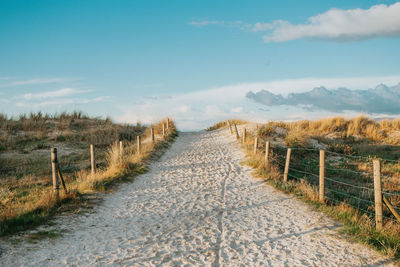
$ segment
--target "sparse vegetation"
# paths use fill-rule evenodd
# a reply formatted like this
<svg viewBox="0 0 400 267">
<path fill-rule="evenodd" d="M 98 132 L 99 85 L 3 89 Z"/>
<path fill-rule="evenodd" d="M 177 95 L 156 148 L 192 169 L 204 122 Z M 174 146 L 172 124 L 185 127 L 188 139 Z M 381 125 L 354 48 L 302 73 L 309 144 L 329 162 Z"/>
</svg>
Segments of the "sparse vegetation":
<svg viewBox="0 0 400 267">
<path fill-rule="evenodd" d="M 216 130 L 221 128 L 226 127 L 226 125 L 227 121 L 221 121 L 223 122 L 219 122 L 210 127 L 205 130 L 210 131 Z M 233 126 L 233 124 L 240 125 L 245 123 L 247 122 L 237 119 L 232 119 L 234 120 L 230 120 L 230 122 Z"/>
<path fill-rule="evenodd" d="M 139 125 L 134 126 L 115 124 L 109 119 L 91 118 L 81 113 L 76 112 L 71 114 L 64 113 L 55 116 L 45 115 L 38 113 L 16 119 L 7 118 L 3 115 L 0 116 L 0 137 L 3 148 L 0 154 L 0 235 L 11 233 L 37 225 L 41 223 L 53 215 L 61 204 L 68 202 L 78 206 L 86 194 L 107 190 L 113 184 L 146 171 L 150 159 L 155 157 L 176 137 L 176 130 L 174 124 L 170 119 L 169 129 L 165 140 L 159 140 L 154 144 L 149 140 L 150 128 Z M 59 147 L 59 159 L 69 193 L 67 194 L 61 191 L 58 200 L 51 188 L 50 147 Z M 90 173 L 89 146 L 90 142 L 96 145 L 97 172 L 93 177 Z M 140 154 L 136 153 L 136 139 L 137 135 L 142 135 L 142 146 Z M 121 157 L 116 140 L 124 140 L 124 152 Z M 161 135 L 163 121 L 154 125 L 156 134 Z"/>
<path fill-rule="evenodd" d="M 371 246 L 390 256 L 400 259 L 400 222 L 396 221 L 388 209 L 384 206 L 384 229 L 379 231 L 375 229 L 373 197 L 373 179 L 371 158 L 383 158 L 381 170 L 383 191 L 391 193 L 387 197 L 395 207 L 400 207 L 400 185 L 398 181 L 400 177 L 400 146 L 400 120 L 391 120 L 375 121 L 361 116 L 356 118 L 347 120 L 340 117 L 312 121 L 282 122 L 270 122 L 260 127 L 255 131 L 248 133 L 248 137 L 243 147 L 247 153 L 246 164 L 255 168 L 254 174 L 264 179 L 277 188 L 288 193 L 296 194 L 319 210 L 328 214 L 344 224 L 342 231 L 351 235 L 354 239 Z M 326 177 L 331 178 L 325 182 L 326 203 L 322 204 L 318 200 L 319 149 L 326 149 Z M 285 184 L 282 179 L 287 147 L 292 147 L 292 155 L 290 163 L 289 179 Z M 271 150 L 273 154 L 270 160 L 270 164 L 266 164 L 264 157 L 265 143 L 268 139 L 271 144 Z M 253 155 L 253 139 L 257 135 L 260 141 L 259 154 Z"/>
<path fill-rule="evenodd" d="M 290 132 L 296 133 L 297 136 L 301 136 L 318 138 L 331 139 L 335 139 L 335 141 L 350 139 L 352 142 L 370 141 L 394 145 L 400 145 L 400 119 L 375 121 L 364 116 L 360 116 L 353 119 L 345 119 L 342 117 L 337 117 L 311 121 L 306 120 L 286 123 L 287 122 L 270 122 L 267 127 L 273 127 L 273 126 L 285 128 Z"/>
</svg>

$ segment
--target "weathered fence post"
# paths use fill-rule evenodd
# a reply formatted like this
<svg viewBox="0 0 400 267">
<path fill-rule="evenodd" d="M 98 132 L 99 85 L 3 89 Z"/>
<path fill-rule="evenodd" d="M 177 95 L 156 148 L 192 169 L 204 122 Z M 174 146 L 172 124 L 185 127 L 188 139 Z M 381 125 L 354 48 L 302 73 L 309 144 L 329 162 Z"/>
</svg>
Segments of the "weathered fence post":
<svg viewBox="0 0 400 267">
<path fill-rule="evenodd" d="M 320 150 L 320 157 L 319 182 L 319 200 L 320 202 L 324 202 L 325 198 L 325 152 L 324 150 Z"/>
<path fill-rule="evenodd" d="M 232 130 L 230 121 L 228 119 L 228 125 L 231 135 L 233 133 Z"/>
<path fill-rule="evenodd" d="M 123 152 L 124 148 L 123 145 L 123 141 L 120 141 L 119 144 L 119 150 L 120 158 L 124 157 L 123 156 L 123 154 L 124 150 Z"/>
<path fill-rule="evenodd" d="M 58 164 L 57 155 L 57 148 L 51 148 L 51 159 L 52 173 L 53 191 L 56 192 L 56 193 L 58 197 L 59 191 L 59 182 L 57 168 L 57 162 Z"/>
<path fill-rule="evenodd" d="M 288 148 L 287 153 L 285 166 L 284 173 L 284 182 L 287 182 L 288 178 L 289 167 L 290 161 L 291 152 L 291 148 Z"/>
<path fill-rule="evenodd" d="M 91 175 L 94 176 L 96 171 L 95 160 L 95 152 L 94 145 L 92 144 L 90 145 L 90 149 L 91 165 Z"/>
<path fill-rule="evenodd" d="M 258 139 L 259 138 L 255 137 L 254 142 L 254 155 L 258 154 L 257 153 L 258 143 Z"/>
<path fill-rule="evenodd" d="M 380 169 L 380 161 L 378 160 L 373 160 L 374 181 L 374 185 L 375 205 L 375 209 L 376 229 L 378 230 L 382 229 L 383 225 L 382 196 L 381 184 Z"/>
<path fill-rule="evenodd" d="M 165 137 L 165 123 L 162 123 L 162 135 L 164 139 Z"/>
<path fill-rule="evenodd" d="M 151 138 L 153 144 L 155 141 L 154 127 L 152 127 L 151 130 Z"/>
<path fill-rule="evenodd" d="M 269 154 L 270 142 L 268 141 L 266 141 L 265 156 L 265 162 L 267 169 L 269 166 Z"/>
<path fill-rule="evenodd" d="M 237 126 L 238 125 L 234 124 L 235 133 L 236 135 L 236 139 L 239 140 L 240 138 L 237 128 Z"/>
<path fill-rule="evenodd" d="M 392 213 L 395 217 L 397 220 L 398 221 L 400 222 L 400 216 L 396 210 L 390 202 L 385 196 L 386 195 L 382 194 L 383 201 L 387 206 Z"/>
<path fill-rule="evenodd" d="M 169 118 L 167 118 L 166 128 L 168 132 L 169 129 Z"/>
<path fill-rule="evenodd" d="M 141 136 L 137 136 L 137 153 L 140 154 L 141 154 Z"/>
<path fill-rule="evenodd" d="M 242 143 L 245 144 L 246 140 L 246 128 L 243 129 L 242 138 Z"/>
</svg>

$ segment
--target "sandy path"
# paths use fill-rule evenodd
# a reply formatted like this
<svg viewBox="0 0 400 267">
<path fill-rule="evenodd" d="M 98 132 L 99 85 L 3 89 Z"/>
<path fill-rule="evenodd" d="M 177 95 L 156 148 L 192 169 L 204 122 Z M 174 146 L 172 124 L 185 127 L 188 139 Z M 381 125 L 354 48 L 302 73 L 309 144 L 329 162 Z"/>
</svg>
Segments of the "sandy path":
<svg viewBox="0 0 400 267">
<path fill-rule="evenodd" d="M 150 172 L 137 178 L 135 182 L 122 185 L 118 191 L 109 195 L 92 213 L 84 215 L 60 217 L 56 221 L 59 226 L 70 230 L 62 237 L 42 240 L 35 244 L 24 242 L 13 246 L 6 240 L 1 246 L 6 249 L 0 259 L 0 265 L 5 266 L 25 265 L 32 266 L 58 266 L 62 265 L 81 266 L 99 266 L 120 265 L 151 266 L 156 265 L 179 266 L 183 265 L 230 266 L 270 265 L 275 266 L 376 266 L 388 264 L 387 260 L 371 250 L 360 245 L 350 243 L 342 238 L 338 238 L 335 229 L 338 225 L 293 197 L 279 192 L 250 176 L 251 169 L 238 165 L 243 155 L 234 144 L 233 136 L 227 136 L 226 130 L 217 132 L 182 133 L 170 149 L 159 162 L 153 164 Z"/>
</svg>

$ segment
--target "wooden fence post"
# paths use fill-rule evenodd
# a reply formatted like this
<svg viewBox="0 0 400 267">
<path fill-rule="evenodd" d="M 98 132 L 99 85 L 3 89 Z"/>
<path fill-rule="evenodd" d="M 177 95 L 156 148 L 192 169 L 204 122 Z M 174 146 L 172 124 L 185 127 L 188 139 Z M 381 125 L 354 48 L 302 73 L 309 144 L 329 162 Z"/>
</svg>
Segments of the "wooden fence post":
<svg viewBox="0 0 400 267">
<path fill-rule="evenodd" d="M 169 129 L 169 118 L 167 118 L 166 128 L 168 132 Z"/>
<path fill-rule="evenodd" d="M 137 153 L 140 154 L 141 154 L 141 136 L 137 136 Z"/>
<path fill-rule="evenodd" d="M 395 209 L 388 199 L 386 198 L 384 194 L 382 194 L 382 197 L 384 202 L 395 217 L 397 220 L 398 221 L 400 222 L 400 216 Z"/>
<path fill-rule="evenodd" d="M 266 141 L 265 157 L 265 161 L 267 169 L 269 166 L 269 155 L 270 141 Z"/>
<path fill-rule="evenodd" d="M 320 202 L 324 202 L 325 198 L 325 150 L 320 150 L 320 157 L 319 182 L 319 200 Z"/>
<path fill-rule="evenodd" d="M 95 160 L 95 152 L 94 145 L 92 144 L 90 145 L 90 149 L 91 165 L 91 174 L 93 177 L 96 171 Z"/>
<path fill-rule="evenodd" d="M 240 138 L 237 128 L 237 126 L 238 125 L 234 124 L 235 133 L 236 135 L 236 139 L 239 140 Z"/>
<path fill-rule="evenodd" d="M 287 182 L 288 178 L 289 167 L 290 161 L 291 152 L 291 148 L 288 148 L 287 153 L 285 166 L 284 173 L 284 182 Z"/>
<path fill-rule="evenodd" d="M 154 127 L 152 127 L 151 130 L 151 137 L 152 143 L 155 143 L 155 136 L 154 131 Z"/>
<path fill-rule="evenodd" d="M 228 119 L 228 125 L 231 135 L 233 133 L 232 130 L 230 121 Z"/>
<path fill-rule="evenodd" d="M 258 139 L 259 138 L 255 137 L 254 144 L 254 155 L 258 154 L 257 153 L 258 143 Z"/>
<path fill-rule="evenodd" d="M 242 138 L 242 143 L 245 144 L 246 140 L 246 128 L 243 129 Z"/>
<path fill-rule="evenodd" d="M 165 123 L 162 123 L 162 135 L 164 139 L 165 137 Z"/>
<path fill-rule="evenodd" d="M 378 160 L 373 160 L 374 181 L 374 185 L 375 205 L 375 209 L 376 229 L 378 230 L 382 229 L 383 225 L 382 196 L 381 184 L 380 169 L 380 161 Z"/>
<path fill-rule="evenodd" d="M 120 141 L 119 144 L 119 152 L 121 159 L 123 156 L 123 151 L 124 153 L 123 149 L 124 151 L 123 142 L 123 141 Z"/>
<path fill-rule="evenodd" d="M 52 171 L 52 175 L 53 191 L 57 193 L 57 197 L 59 193 L 59 182 L 57 168 L 57 162 L 58 164 L 57 155 L 57 148 L 51 148 L 51 161 Z"/>
</svg>

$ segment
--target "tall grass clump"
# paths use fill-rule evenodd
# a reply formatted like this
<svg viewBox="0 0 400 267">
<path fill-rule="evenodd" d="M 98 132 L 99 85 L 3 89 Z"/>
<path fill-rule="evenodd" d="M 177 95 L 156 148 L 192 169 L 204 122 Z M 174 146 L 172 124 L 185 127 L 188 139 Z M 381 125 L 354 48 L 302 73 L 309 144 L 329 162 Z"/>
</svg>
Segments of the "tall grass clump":
<svg viewBox="0 0 400 267">
<path fill-rule="evenodd" d="M 400 144 L 400 136 L 397 134 L 400 129 L 400 119 L 384 120 L 376 121 L 364 116 L 359 116 L 352 119 L 345 119 L 342 117 L 336 117 L 316 120 L 314 121 L 307 120 L 291 122 L 274 122 L 271 124 L 278 124 L 289 130 L 294 129 L 303 133 L 308 136 L 316 136 L 323 137 L 330 134 L 338 137 L 347 138 L 351 137 L 369 139 L 367 140 L 382 142 L 389 144 L 397 145 Z"/>
</svg>

